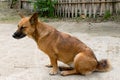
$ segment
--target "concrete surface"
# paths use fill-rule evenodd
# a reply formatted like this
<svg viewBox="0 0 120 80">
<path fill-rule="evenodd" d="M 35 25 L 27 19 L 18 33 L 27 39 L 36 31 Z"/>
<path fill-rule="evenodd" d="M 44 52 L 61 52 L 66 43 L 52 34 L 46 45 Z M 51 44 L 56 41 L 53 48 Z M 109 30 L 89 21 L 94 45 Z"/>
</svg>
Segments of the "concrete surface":
<svg viewBox="0 0 120 80">
<path fill-rule="evenodd" d="M 61 31 L 68 32 L 72 35 L 76 36 L 90 47 L 92 48 L 95 53 L 96 57 L 97 55 L 98 60 L 105 58 L 109 59 L 113 68 L 112 69 L 111 71 L 107 72 L 99 73 L 101 72 L 94 72 L 93 74 L 85 76 L 80 75 L 76 75 L 66 76 L 64 77 L 59 74 L 58 74 L 54 76 L 50 76 L 49 73 L 50 68 L 45 67 L 45 65 L 49 63 L 48 57 L 42 52 L 39 50 L 38 49 L 36 43 L 31 39 L 27 38 L 27 37 L 20 40 L 13 39 L 12 36 L 12 35 L 15 31 L 17 27 L 16 24 L 0 24 L 0 80 L 119 80 L 120 78 L 120 67 L 119 69 L 120 63 L 120 24 L 115 23 L 111 22 L 101 23 L 86 23 L 82 22 L 78 23 L 74 22 L 52 22 L 48 24 L 50 24 L 54 26 L 58 26 L 56 28 Z M 59 65 L 65 65 L 60 62 L 59 61 Z"/>
</svg>

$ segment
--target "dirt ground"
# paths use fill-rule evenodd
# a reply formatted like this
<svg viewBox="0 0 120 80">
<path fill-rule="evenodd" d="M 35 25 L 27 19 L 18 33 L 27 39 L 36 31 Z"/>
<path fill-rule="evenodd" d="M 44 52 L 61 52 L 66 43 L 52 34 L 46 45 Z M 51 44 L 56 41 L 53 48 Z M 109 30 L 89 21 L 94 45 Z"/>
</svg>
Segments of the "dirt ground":
<svg viewBox="0 0 120 80">
<path fill-rule="evenodd" d="M 120 23 L 110 22 L 93 23 L 89 22 L 80 22 L 82 21 L 75 22 L 68 22 L 66 21 L 50 22 L 46 24 L 52 25 L 60 31 L 66 32 L 74 36 L 75 36 L 92 48 L 96 56 L 97 56 L 98 60 L 107 58 L 108 59 L 110 60 L 112 67 L 111 71 L 107 72 L 95 72 L 92 74 L 85 76 L 79 75 L 61 76 L 60 73 L 54 76 L 49 75 L 50 68 L 45 67 L 45 65 L 49 63 L 49 60 L 47 56 L 43 52 L 38 49 L 36 43 L 31 39 L 30 39 L 27 37 L 20 40 L 15 40 L 17 39 L 12 38 L 12 34 L 14 33 L 17 28 L 17 23 L 19 20 L 20 19 L 15 10 L 9 9 L 8 8 L 8 3 L 6 3 L 0 2 L 0 80 L 119 80 L 120 78 L 119 73 L 120 75 L 120 67 L 119 69 L 120 63 Z M 59 62 L 59 65 L 66 65 L 60 62 Z"/>
<path fill-rule="evenodd" d="M 49 63 L 49 59 L 48 58 L 44 53 L 39 50 L 38 49 L 36 43 L 31 39 L 27 38 L 27 37 L 20 40 L 15 40 L 17 39 L 12 38 L 12 34 L 14 33 L 17 28 L 16 23 L 14 24 L 7 24 L 1 23 L 0 26 L 0 80 L 119 80 L 120 76 L 119 77 L 120 71 L 120 67 L 119 69 L 120 63 L 120 24 L 112 22 L 98 23 L 78 22 L 80 23 L 74 22 L 49 22 L 51 23 L 46 23 L 52 25 L 60 31 L 66 32 L 71 34 L 72 35 L 77 37 L 82 41 L 92 48 L 95 53 L 96 57 L 97 55 L 98 60 L 106 58 L 110 60 L 112 66 L 112 70 L 108 72 L 95 72 L 92 74 L 86 76 L 78 75 L 64 76 L 66 77 L 61 76 L 60 73 L 56 75 L 53 76 L 49 75 L 50 68 L 45 67 L 45 65 Z M 60 62 L 59 62 L 59 65 L 66 65 Z"/>
</svg>

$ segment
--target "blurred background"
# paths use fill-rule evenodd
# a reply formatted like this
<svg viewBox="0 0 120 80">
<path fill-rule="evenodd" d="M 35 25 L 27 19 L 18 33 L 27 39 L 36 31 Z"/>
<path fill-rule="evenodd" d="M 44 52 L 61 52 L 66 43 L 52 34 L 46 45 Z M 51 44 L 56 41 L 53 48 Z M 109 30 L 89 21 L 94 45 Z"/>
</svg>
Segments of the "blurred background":
<svg viewBox="0 0 120 80">
<path fill-rule="evenodd" d="M 38 12 L 40 17 L 43 17 L 41 18 L 46 20 L 45 21 L 49 21 L 49 19 L 52 19 L 54 21 L 53 19 L 61 20 L 71 20 L 82 21 L 92 21 L 96 22 L 107 21 L 115 21 L 119 22 L 120 20 L 120 1 L 118 0 L 0 0 L 0 21 L 10 21 L 12 17 L 13 22 L 14 21 L 16 21 L 18 19 L 16 14 L 18 13 L 16 12 L 21 12 L 26 15 L 29 15 L 33 13 L 34 12 Z M 47 19 L 48 17 L 48 20 Z"/>
</svg>

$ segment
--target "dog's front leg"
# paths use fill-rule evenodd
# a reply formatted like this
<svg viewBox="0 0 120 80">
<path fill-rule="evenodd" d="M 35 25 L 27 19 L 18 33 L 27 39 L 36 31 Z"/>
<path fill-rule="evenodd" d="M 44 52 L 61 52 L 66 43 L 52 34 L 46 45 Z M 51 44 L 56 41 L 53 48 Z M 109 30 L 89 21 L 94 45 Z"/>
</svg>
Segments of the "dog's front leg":
<svg viewBox="0 0 120 80">
<path fill-rule="evenodd" d="M 53 67 L 51 61 L 50 57 L 49 56 L 50 64 L 45 65 L 46 67 L 51 68 Z"/>
<path fill-rule="evenodd" d="M 50 57 L 50 60 L 52 67 L 53 65 L 52 69 L 49 74 L 52 75 L 54 75 L 58 73 L 58 70 L 57 59 L 56 57 Z"/>
</svg>

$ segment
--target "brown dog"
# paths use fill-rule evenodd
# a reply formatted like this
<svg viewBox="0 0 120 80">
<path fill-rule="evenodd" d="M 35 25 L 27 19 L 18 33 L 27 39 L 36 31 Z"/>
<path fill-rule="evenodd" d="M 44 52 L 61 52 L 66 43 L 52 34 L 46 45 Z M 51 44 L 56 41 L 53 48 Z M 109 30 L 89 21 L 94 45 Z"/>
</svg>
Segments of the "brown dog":
<svg viewBox="0 0 120 80">
<path fill-rule="evenodd" d="M 82 42 L 75 37 L 72 36 L 68 34 L 61 32 L 60 32 L 54 28 L 40 21 L 38 21 L 38 15 L 39 14 L 35 13 L 30 17 L 25 17 L 22 15 L 20 15 L 22 19 L 21 20 L 18 25 L 18 30 L 14 33 L 13 37 L 17 39 L 19 39 L 25 37 L 26 35 L 31 38 L 35 40 L 40 50 L 41 50 L 46 53 L 49 57 L 51 64 L 47 66 L 49 67 L 51 66 L 53 67 L 51 71 L 50 70 L 50 74 L 57 74 L 58 70 L 57 60 L 61 61 L 66 64 L 67 64 L 74 69 L 62 71 L 61 74 L 62 75 L 78 74 L 79 73 L 85 75 L 93 72 L 94 71 L 108 71 L 110 68 L 110 66 L 107 60 L 105 59 L 106 60 L 97 61 L 97 60 L 92 50 Z"/>
</svg>

